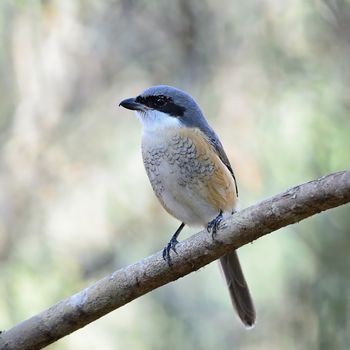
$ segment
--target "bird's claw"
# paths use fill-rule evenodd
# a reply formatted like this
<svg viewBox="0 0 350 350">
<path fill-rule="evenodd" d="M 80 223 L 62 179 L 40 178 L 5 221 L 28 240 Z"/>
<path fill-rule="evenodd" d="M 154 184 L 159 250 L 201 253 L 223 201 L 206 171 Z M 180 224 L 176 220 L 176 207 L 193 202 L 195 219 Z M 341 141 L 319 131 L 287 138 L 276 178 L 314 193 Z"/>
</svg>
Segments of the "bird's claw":
<svg viewBox="0 0 350 350">
<path fill-rule="evenodd" d="M 216 217 L 211 221 L 207 224 L 207 229 L 208 233 L 211 233 L 212 237 L 213 241 L 214 240 L 216 235 L 219 228 L 219 226 L 223 218 L 222 213 L 222 211 L 220 211 L 219 215 Z"/>
<path fill-rule="evenodd" d="M 167 245 L 163 250 L 163 259 L 167 262 L 170 267 L 171 265 L 171 258 L 170 253 L 171 249 L 175 254 L 177 254 L 176 247 L 177 244 L 179 243 L 177 239 L 176 238 L 172 238 Z"/>
</svg>

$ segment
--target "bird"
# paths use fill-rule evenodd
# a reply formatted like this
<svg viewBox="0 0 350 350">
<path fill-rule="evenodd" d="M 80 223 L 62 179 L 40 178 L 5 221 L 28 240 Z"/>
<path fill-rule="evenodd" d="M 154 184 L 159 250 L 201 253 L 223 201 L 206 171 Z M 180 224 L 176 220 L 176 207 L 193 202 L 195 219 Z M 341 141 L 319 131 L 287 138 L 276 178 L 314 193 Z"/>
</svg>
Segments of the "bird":
<svg viewBox="0 0 350 350">
<path fill-rule="evenodd" d="M 194 98 L 187 93 L 175 87 L 164 85 L 157 85 L 148 88 L 135 97 L 122 100 L 119 105 L 134 112 L 142 125 L 142 141 L 141 145 L 143 162 L 154 193 L 166 211 L 181 222 L 178 228 L 163 251 L 163 257 L 171 267 L 171 252 L 176 250 L 179 235 L 185 225 L 192 227 L 198 226 L 207 229 L 214 238 L 222 219 L 237 212 L 238 194 L 237 182 L 231 165 L 218 136 L 208 122 Z M 245 326 L 250 328 L 255 324 L 256 314 L 251 295 L 238 258 L 237 252 L 233 250 L 219 259 L 227 284 L 232 303 L 239 317 Z"/>
</svg>

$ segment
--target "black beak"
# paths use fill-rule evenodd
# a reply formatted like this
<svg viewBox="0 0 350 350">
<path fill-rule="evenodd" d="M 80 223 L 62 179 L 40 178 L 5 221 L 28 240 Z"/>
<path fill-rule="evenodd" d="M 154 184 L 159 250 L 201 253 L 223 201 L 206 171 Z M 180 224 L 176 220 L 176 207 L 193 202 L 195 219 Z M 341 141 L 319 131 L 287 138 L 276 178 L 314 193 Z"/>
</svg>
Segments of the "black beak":
<svg viewBox="0 0 350 350">
<path fill-rule="evenodd" d="M 138 102 L 137 103 L 135 98 L 127 98 L 129 99 L 125 99 L 120 102 L 119 106 L 121 106 L 127 109 L 132 110 L 144 110 L 145 106 L 142 104 Z"/>
</svg>

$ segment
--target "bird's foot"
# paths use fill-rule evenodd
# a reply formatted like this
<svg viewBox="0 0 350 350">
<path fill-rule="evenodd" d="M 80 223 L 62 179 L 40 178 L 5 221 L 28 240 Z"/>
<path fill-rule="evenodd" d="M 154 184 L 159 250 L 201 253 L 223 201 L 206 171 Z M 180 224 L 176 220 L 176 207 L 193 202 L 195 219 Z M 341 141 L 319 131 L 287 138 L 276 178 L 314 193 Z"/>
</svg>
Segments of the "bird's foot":
<svg viewBox="0 0 350 350">
<path fill-rule="evenodd" d="M 163 250 L 163 259 L 167 262 L 170 267 L 171 265 L 171 258 L 170 254 L 171 250 L 175 253 L 177 254 L 176 247 L 177 244 L 179 243 L 176 237 L 172 237 L 168 244 L 167 245 Z"/>
<path fill-rule="evenodd" d="M 212 234 L 212 239 L 214 240 L 218 230 L 220 223 L 221 222 L 223 218 L 222 211 L 220 211 L 220 213 L 211 221 L 207 224 L 207 231 Z"/>
<path fill-rule="evenodd" d="M 163 250 L 163 259 L 167 262 L 169 266 L 171 266 L 171 262 L 170 251 L 173 250 L 177 255 L 176 247 L 175 249 L 176 245 L 180 242 L 178 242 L 177 238 L 185 225 L 186 224 L 182 222 L 181 224 L 171 238 L 169 242 L 165 248 Z"/>
</svg>

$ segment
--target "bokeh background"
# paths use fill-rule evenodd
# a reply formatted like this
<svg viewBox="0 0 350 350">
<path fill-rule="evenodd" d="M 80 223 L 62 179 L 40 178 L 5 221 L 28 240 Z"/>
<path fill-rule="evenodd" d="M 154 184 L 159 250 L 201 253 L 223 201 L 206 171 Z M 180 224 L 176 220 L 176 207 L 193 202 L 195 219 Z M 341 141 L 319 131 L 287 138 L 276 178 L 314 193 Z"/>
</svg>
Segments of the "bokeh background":
<svg viewBox="0 0 350 350">
<path fill-rule="evenodd" d="M 116 107 L 121 99 L 134 96 L 149 86 L 162 83 L 180 87 L 194 96 L 222 140 L 239 182 L 241 208 L 295 185 L 350 166 L 350 2 L 346 0 L 229 1 L 83 0 L 19 1 L 1 0 L 0 5 L 0 320 L 0 329 L 5 329 L 74 293 L 108 273 L 161 249 L 179 224 L 160 207 L 154 196 L 143 168 L 140 152 L 141 127 L 131 112 Z M 56 350 L 85 349 L 288 349 L 350 349 L 350 206 L 344 206 L 283 229 L 240 249 L 241 260 L 257 306 L 258 322 L 253 330 L 245 330 L 233 313 L 224 283 L 215 263 L 193 274 L 142 297 L 49 347 Z M 181 237 L 187 237 L 195 231 L 186 230 Z"/>
</svg>

